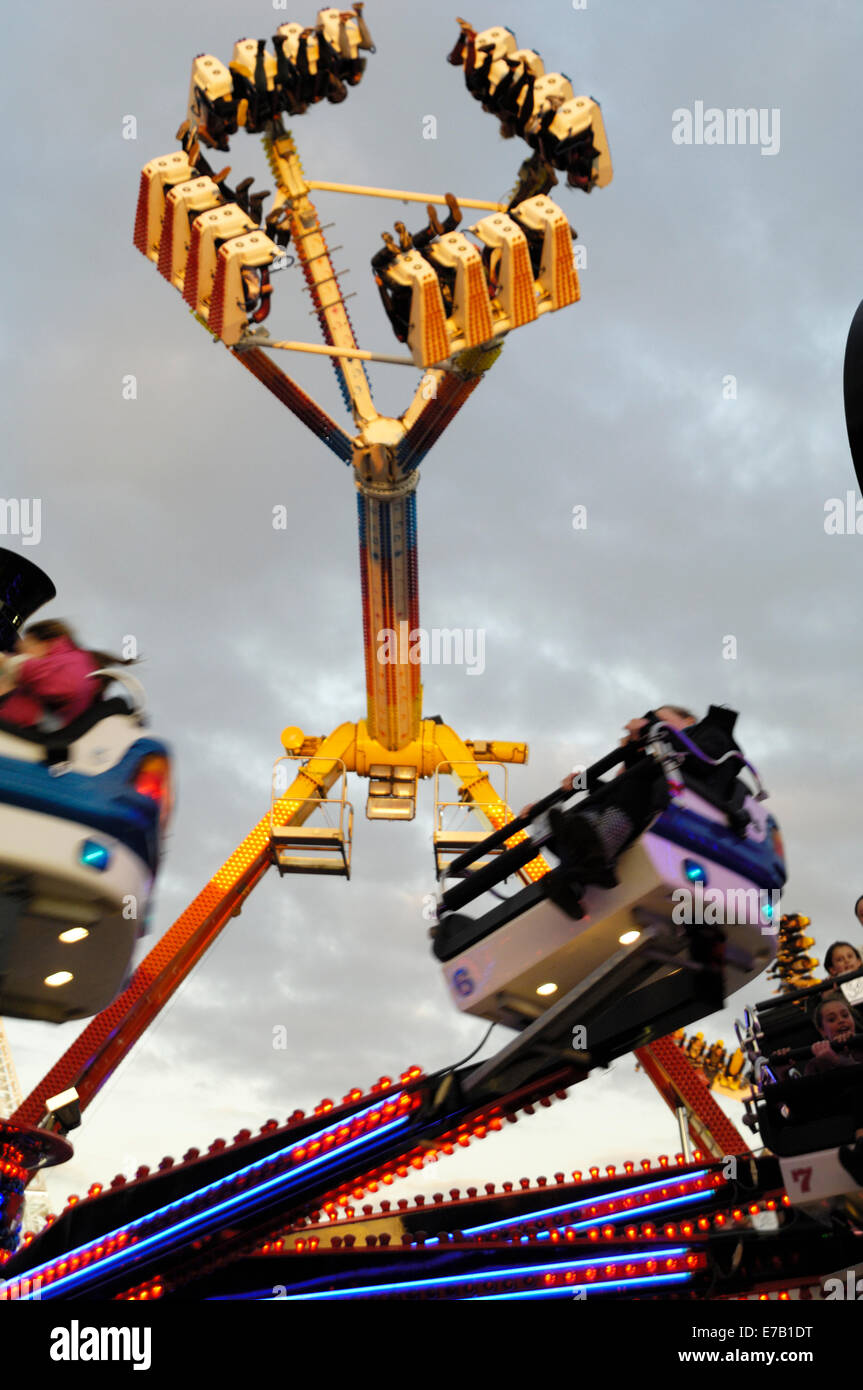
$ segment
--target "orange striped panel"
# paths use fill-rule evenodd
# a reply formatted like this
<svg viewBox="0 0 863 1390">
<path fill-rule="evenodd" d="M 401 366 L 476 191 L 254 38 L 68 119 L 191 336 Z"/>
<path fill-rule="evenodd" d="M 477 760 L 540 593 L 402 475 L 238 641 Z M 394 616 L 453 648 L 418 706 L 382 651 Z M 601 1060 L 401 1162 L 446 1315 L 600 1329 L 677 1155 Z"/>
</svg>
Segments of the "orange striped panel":
<svg viewBox="0 0 863 1390">
<path fill-rule="evenodd" d="M 169 281 L 172 279 L 174 215 L 174 203 L 169 194 L 165 204 L 165 212 L 162 225 L 157 265 L 160 274 Z"/>
<path fill-rule="evenodd" d="M 488 287 L 486 282 L 481 259 L 477 253 L 475 259 L 471 258 L 465 266 L 465 286 L 466 302 L 464 308 L 465 347 L 474 347 L 493 338 L 493 328 L 488 296 Z"/>
<path fill-rule="evenodd" d="M 146 172 L 141 172 L 133 241 L 136 248 L 143 254 L 147 255 L 149 248 L 147 244 L 147 231 L 149 216 L 150 181 Z"/>
<path fill-rule="evenodd" d="M 193 310 L 197 309 L 199 276 L 199 260 L 201 244 L 200 230 L 197 220 L 192 224 L 189 253 L 186 268 L 183 291 L 183 299 Z"/>
<path fill-rule="evenodd" d="M 535 289 L 528 247 L 525 239 L 521 239 L 510 243 L 511 251 L 510 273 L 511 277 L 511 327 L 515 328 L 536 319 L 537 315 Z"/>
<path fill-rule="evenodd" d="M 226 273 L 227 261 L 220 248 L 217 262 L 208 318 L 208 327 L 215 335 L 220 336 L 223 329 L 226 286 Z"/>
<path fill-rule="evenodd" d="M 562 218 L 553 228 L 554 302 L 554 309 L 576 302 L 580 299 L 580 288 L 573 257 L 571 233 L 566 219 Z"/>
<path fill-rule="evenodd" d="M 444 308 L 437 277 L 433 275 L 420 285 L 421 301 L 421 321 L 423 327 L 421 349 L 423 366 L 443 361 L 449 357 L 450 351 Z"/>
</svg>

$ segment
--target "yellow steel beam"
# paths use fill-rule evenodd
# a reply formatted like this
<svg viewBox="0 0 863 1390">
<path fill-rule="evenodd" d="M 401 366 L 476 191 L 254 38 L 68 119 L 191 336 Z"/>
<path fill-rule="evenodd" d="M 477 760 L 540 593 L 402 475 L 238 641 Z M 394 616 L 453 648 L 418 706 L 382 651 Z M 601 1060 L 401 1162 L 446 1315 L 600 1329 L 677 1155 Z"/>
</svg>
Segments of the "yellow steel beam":
<svg viewBox="0 0 863 1390">
<path fill-rule="evenodd" d="M 472 749 L 447 725 L 432 725 L 436 746 L 440 756 L 439 763 L 450 764 L 452 777 L 460 783 L 467 799 L 492 830 L 500 829 L 512 816 L 512 812 L 492 785 L 486 772 L 476 763 Z M 541 854 L 517 871 L 524 882 L 532 882 L 544 876 L 552 867 Z M 506 842 L 511 849 L 528 838 L 522 829 Z M 517 761 L 526 761 L 526 755 Z"/>
<path fill-rule="evenodd" d="M 512 810 L 501 797 L 477 758 L 490 762 L 525 764 L 529 751 L 524 743 L 495 741 L 469 743 L 460 738 L 450 727 L 430 720 L 422 720 L 419 738 L 393 751 L 370 736 L 366 721 L 343 725 L 321 742 L 314 754 L 314 770 L 305 767 L 280 804 L 287 806 L 301 778 L 305 778 L 307 787 L 330 787 L 341 769 L 335 764 L 329 770 L 324 761 L 328 758 L 340 759 L 347 770 L 368 778 L 372 766 L 412 768 L 418 779 L 431 777 L 439 768 L 447 771 L 462 788 L 464 799 L 491 831 L 500 828 L 513 818 Z M 299 728 L 291 726 L 282 732 L 283 744 L 290 753 L 302 748 L 304 756 L 313 743 Z M 534 882 L 550 870 L 549 862 L 541 854 L 519 870 L 523 882 Z M 525 831 L 521 829 L 506 844 L 512 848 L 527 839 Z M 306 790 L 305 796 L 315 796 L 315 790 Z"/>
<path fill-rule="evenodd" d="M 346 770 L 351 770 L 355 760 L 356 726 L 351 723 L 344 723 L 322 740 L 312 756 L 314 763 L 314 768 L 307 765 L 300 769 L 290 787 L 273 805 L 273 813 L 286 818 L 280 823 L 301 825 L 315 809 L 314 804 L 307 799 L 318 796 L 323 797 L 342 773 L 342 763 Z M 300 731 L 290 730 L 294 734 Z"/>
<path fill-rule="evenodd" d="M 355 724 L 344 724 L 325 739 L 307 735 L 297 726 L 289 726 L 283 730 L 281 738 L 286 752 L 319 759 L 329 756 L 340 757 L 349 771 L 368 777 L 370 766 L 413 767 L 418 778 L 431 778 L 441 763 L 450 761 L 449 750 L 440 743 L 440 733 L 448 728 L 431 720 L 421 721 L 419 738 L 396 750 L 389 749 L 370 735 L 366 721 L 362 720 Z M 512 741 L 463 742 L 458 739 L 452 759 L 473 762 L 478 758 L 490 762 L 525 764 L 529 751 L 526 744 Z"/>
<path fill-rule="evenodd" d="M 446 195 L 351 184 L 336 183 L 328 181 L 306 180 L 306 187 L 311 190 L 326 191 L 379 198 L 444 206 L 446 202 Z M 503 212 L 507 212 L 507 204 L 492 201 L 463 198 L 456 198 L 460 206 L 474 209 Z"/>
<path fill-rule="evenodd" d="M 99 1014 L 95 1016 L 11 1117 L 23 1124 L 37 1125 L 43 1116 L 47 1098 L 74 1085 L 78 1090 L 82 1111 L 159 1013 L 232 917 L 237 915 L 244 902 L 272 863 L 270 815 L 269 811 L 254 827 L 140 963 L 123 992 Z M 302 825 L 315 810 L 314 798 L 324 794 L 342 773 L 340 763 L 351 763 L 355 731 L 353 724 L 343 724 L 318 745 L 315 770 L 301 769 L 289 788 L 274 805 L 286 824 Z"/>
<path fill-rule="evenodd" d="M 390 364 L 416 367 L 412 357 L 390 355 L 357 348 L 346 348 L 295 341 L 276 341 L 268 339 L 255 338 L 253 342 L 255 347 L 303 352 L 311 354 L 363 361 L 373 361 Z M 239 346 L 243 346 L 242 341 Z"/>
<path fill-rule="evenodd" d="M 308 736 L 297 726 L 290 726 L 282 731 L 282 742 L 287 752 L 313 758 L 315 771 L 304 769 L 300 775 L 307 779 L 312 788 L 325 780 L 320 768 L 327 758 L 340 758 L 348 771 L 367 778 L 373 766 L 413 769 L 418 779 L 431 778 L 444 764 L 465 765 L 465 774 L 457 778 L 491 829 L 504 824 L 510 813 L 479 763 L 526 764 L 529 751 L 525 743 L 512 741 L 464 741 L 447 726 L 427 719 L 420 722 L 419 737 L 393 751 L 370 735 L 366 720 L 342 725 L 325 739 Z M 512 844 L 519 843 L 524 837 L 523 832 L 513 838 Z"/>
</svg>

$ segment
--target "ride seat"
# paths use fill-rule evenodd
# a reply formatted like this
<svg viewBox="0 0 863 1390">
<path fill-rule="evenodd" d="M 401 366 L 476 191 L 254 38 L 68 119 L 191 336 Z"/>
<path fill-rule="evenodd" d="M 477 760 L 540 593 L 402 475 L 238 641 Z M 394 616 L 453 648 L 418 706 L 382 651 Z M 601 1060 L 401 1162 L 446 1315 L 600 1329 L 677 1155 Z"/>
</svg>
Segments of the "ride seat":
<svg viewBox="0 0 863 1390">
<path fill-rule="evenodd" d="M 863 1087 L 863 1064 L 785 1081 L 766 1087 L 762 1093 L 763 1107 L 759 1106 L 759 1127 L 764 1144 L 782 1158 L 834 1147 L 853 1141 L 855 1125 L 849 1095 L 851 1088 Z M 787 1106 L 790 1113 L 787 1118 L 781 1114 L 781 1106 Z"/>
<path fill-rule="evenodd" d="M 796 1124 L 773 1115 L 763 1117 L 759 1126 L 762 1139 L 766 1147 L 779 1157 L 791 1157 L 824 1149 L 836 1148 L 854 1141 L 854 1123 L 850 1113 L 830 1116 L 822 1120 L 812 1120 Z"/>
<path fill-rule="evenodd" d="M 742 835 L 751 818 L 745 804 L 752 794 L 744 783 L 738 779 L 733 784 L 730 797 L 724 797 L 705 780 L 684 772 L 683 778 L 686 788 L 724 814 L 731 828 Z"/>
<path fill-rule="evenodd" d="M 793 1003 L 772 1009 L 759 1016 L 762 1033 L 758 1043 L 760 1052 L 766 1056 L 782 1048 L 795 1049 L 810 1046 L 819 1040 L 821 1036 L 816 1029 L 810 1009 Z M 813 1004 L 817 1002 L 817 998 L 809 1002 Z"/>
<path fill-rule="evenodd" d="M 125 698 L 117 696 L 107 700 L 99 699 L 91 707 L 65 727 L 54 731 L 42 731 L 22 727 L 0 719 L 0 731 L 28 743 L 35 744 L 45 749 L 48 756 L 48 761 L 54 761 L 65 755 L 68 748 L 92 728 L 106 718 L 117 715 L 129 715 L 133 711 Z"/>
</svg>

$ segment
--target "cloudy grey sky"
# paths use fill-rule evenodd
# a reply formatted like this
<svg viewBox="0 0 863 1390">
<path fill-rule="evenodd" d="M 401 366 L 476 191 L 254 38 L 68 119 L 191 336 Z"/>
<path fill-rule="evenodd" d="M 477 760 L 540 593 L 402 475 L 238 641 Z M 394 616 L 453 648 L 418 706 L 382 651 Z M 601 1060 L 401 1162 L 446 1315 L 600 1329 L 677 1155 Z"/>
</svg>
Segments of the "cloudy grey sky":
<svg viewBox="0 0 863 1390">
<path fill-rule="evenodd" d="M 791 877 L 785 904 L 812 916 L 819 947 L 855 932 L 851 905 L 863 886 L 859 849 L 860 537 L 825 535 L 824 503 L 854 487 L 842 412 L 842 360 L 848 324 L 862 294 L 859 65 L 863 18 L 853 2 L 661 3 L 485 0 L 466 15 L 479 28 L 502 22 L 602 105 L 616 173 L 608 189 L 558 193 L 587 253 L 580 304 L 511 335 L 498 363 L 424 465 L 418 503 L 422 624 L 486 630 L 485 674 L 435 666 L 425 672 L 425 714 L 439 713 L 465 737 L 528 740 L 531 764 L 511 773 L 515 805 L 545 792 L 571 766 L 607 752 L 626 719 L 663 700 L 738 707 L 743 746 L 762 769 L 787 840 Z M 7 397 L 3 495 L 43 499 L 43 542 L 28 553 L 53 575 L 60 596 L 48 612 L 71 619 L 94 646 L 137 635 L 155 727 L 174 745 L 179 801 L 158 893 L 155 933 L 164 931 L 268 806 L 270 771 L 285 724 L 318 734 L 365 713 L 352 475 L 196 325 L 180 299 L 130 243 L 140 165 L 175 148 L 193 54 L 207 50 L 228 61 L 236 38 L 268 35 L 292 14 L 246 0 L 113 7 L 85 1 L 44 15 L 21 5 L 7 21 L 8 52 L 39 57 L 6 66 L 4 387 Z M 366 824 L 360 783 L 352 882 L 269 877 L 86 1114 L 73 1162 L 48 1180 L 57 1204 L 69 1193 L 318 1101 L 414 1063 L 432 1070 L 469 1052 L 486 1025 L 456 1016 L 428 948 L 421 898 L 433 888 L 430 785 L 412 825 Z M 314 109 L 293 126 L 308 176 L 499 199 L 511 185 L 524 147 L 504 140 L 444 58 L 458 32 L 447 8 L 370 0 L 366 13 L 378 50 L 345 106 Z M 417 1177 L 413 1189 L 428 1191 L 676 1151 L 674 1121 L 629 1058 L 577 1088 L 569 1100 Z M 391 217 L 420 225 L 422 210 L 320 194 L 363 346 L 397 352 L 367 266 Z M 671 113 L 696 104 L 779 111 L 779 149 L 674 144 Z M 26 1093 L 80 1029 L 10 1021 L 8 1030 Z M 294 271 L 279 274 L 271 329 L 286 337 L 312 337 L 314 324 Z M 380 409 L 400 414 L 418 379 L 411 369 L 379 366 L 372 377 Z M 330 365 L 302 359 L 295 374 L 340 419 L 344 418 Z M 270 188 L 259 142 L 240 132 L 225 162 Z M 744 999 L 702 1029 L 728 1039 Z M 271 529 L 274 505 L 290 507 L 288 532 Z M 588 507 L 587 531 L 571 528 L 574 505 Z M 138 400 L 121 398 L 126 373 L 138 377 Z M 273 1050 L 273 1027 L 287 1027 L 289 1048 Z M 437 116 L 437 140 L 421 138 L 426 115 Z M 722 659 L 725 636 L 737 637 L 737 660 Z M 123 139 L 125 116 L 136 116 L 137 140 Z M 723 399 L 725 377 L 736 377 L 737 399 Z"/>
</svg>

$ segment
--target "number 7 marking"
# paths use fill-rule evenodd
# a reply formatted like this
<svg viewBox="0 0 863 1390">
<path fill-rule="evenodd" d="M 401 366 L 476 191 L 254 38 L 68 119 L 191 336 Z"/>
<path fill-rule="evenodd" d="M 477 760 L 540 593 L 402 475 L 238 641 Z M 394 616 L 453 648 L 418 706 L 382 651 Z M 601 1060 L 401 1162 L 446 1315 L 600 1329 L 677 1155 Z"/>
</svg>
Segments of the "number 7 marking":
<svg viewBox="0 0 863 1390">
<path fill-rule="evenodd" d="M 791 1175 L 792 1181 L 799 1184 L 801 1193 L 807 1193 L 810 1189 L 810 1183 L 812 1172 L 812 1166 L 795 1169 L 791 1171 Z"/>
</svg>

